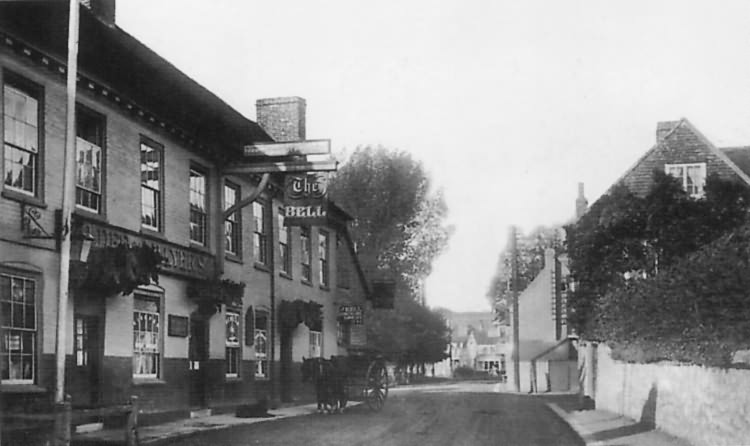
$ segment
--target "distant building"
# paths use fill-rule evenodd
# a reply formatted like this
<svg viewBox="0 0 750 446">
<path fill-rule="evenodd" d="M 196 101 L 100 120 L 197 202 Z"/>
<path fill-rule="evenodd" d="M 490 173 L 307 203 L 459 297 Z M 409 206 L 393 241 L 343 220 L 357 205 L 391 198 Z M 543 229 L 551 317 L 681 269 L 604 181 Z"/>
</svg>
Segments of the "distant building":
<svg viewBox="0 0 750 446">
<path fill-rule="evenodd" d="M 507 362 L 510 356 L 510 344 L 509 327 L 494 320 L 494 314 L 490 312 L 454 312 L 443 309 L 443 314 L 451 331 L 449 358 L 435 365 L 435 375 L 440 376 L 452 376 L 454 370 L 459 367 L 466 367 L 495 376 L 505 376 L 507 372 Z"/>
</svg>

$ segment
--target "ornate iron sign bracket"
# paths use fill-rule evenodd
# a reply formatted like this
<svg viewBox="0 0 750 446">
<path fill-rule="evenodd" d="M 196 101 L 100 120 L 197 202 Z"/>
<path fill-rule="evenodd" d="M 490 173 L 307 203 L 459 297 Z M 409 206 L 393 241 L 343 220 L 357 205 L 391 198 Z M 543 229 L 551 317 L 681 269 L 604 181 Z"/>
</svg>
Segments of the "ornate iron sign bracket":
<svg viewBox="0 0 750 446">
<path fill-rule="evenodd" d="M 41 208 L 32 205 L 21 203 L 21 229 L 24 238 L 29 239 L 42 239 L 55 240 L 58 246 L 59 245 L 62 234 L 66 234 L 69 229 L 67 225 L 63 226 L 62 217 L 62 213 L 59 209 L 54 212 L 53 228 L 47 229 L 43 223 Z"/>
</svg>

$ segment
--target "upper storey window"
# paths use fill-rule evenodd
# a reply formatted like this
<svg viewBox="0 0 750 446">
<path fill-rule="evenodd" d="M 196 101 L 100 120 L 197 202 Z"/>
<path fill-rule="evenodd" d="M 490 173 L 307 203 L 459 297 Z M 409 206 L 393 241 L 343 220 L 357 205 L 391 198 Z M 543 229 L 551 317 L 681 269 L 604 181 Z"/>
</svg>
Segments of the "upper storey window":
<svg viewBox="0 0 750 446">
<path fill-rule="evenodd" d="M 206 245 L 207 221 L 206 175 L 195 169 L 190 169 L 190 241 L 202 245 Z"/>
<path fill-rule="evenodd" d="M 5 187 L 32 196 L 39 196 L 39 146 L 40 110 L 39 93 L 23 84 L 6 80 L 3 87 L 3 115 L 4 153 L 3 180 Z"/>
<path fill-rule="evenodd" d="M 145 141 L 141 143 L 141 219 L 143 227 L 156 231 L 160 231 L 162 223 L 161 215 L 162 203 L 161 188 L 163 156 L 163 149 L 159 145 Z"/>
<path fill-rule="evenodd" d="M 102 184 L 101 177 L 103 165 L 104 121 L 102 117 L 79 107 L 76 113 L 76 129 L 77 133 L 76 148 L 76 206 L 97 213 L 101 213 L 102 199 Z"/>
<path fill-rule="evenodd" d="M 665 164 L 665 171 L 666 173 L 678 179 L 682 184 L 684 190 L 693 198 L 699 198 L 703 196 L 706 177 L 706 163 L 695 163 L 693 164 Z"/>
</svg>

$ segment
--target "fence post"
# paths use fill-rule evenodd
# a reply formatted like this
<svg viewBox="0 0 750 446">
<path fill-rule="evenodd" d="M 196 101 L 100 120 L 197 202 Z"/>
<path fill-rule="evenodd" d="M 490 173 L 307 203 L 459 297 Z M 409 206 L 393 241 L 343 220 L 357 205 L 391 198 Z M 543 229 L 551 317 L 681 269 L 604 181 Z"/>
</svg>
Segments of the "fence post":
<svg viewBox="0 0 750 446">
<path fill-rule="evenodd" d="M 55 405 L 54 438 L 54 446 L 70 446 L 71 436 L 72 408 L 70 395 L 65 394 L 63 402 L 57 403 Z"/>
<path fill-rule="evenodd" d="M 130 397 L 130 410 L 128 414 L 125 429 L 125 442 L 126 446 L 138 446 L 138 435 L 137 431 L 138 427 L 138 413 L 139 409 L 138 404 L 138 397 L 134 395 Z"/>
</svg>

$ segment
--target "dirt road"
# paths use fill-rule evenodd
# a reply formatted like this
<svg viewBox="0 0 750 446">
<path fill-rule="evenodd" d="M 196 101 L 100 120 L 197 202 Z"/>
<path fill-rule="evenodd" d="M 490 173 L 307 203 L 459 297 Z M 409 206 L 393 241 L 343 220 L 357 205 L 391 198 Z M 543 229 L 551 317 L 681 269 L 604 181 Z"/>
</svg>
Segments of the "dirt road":
<svg viewBox="0 0 750 446">
<path fill-rule="evenodd" d="M 443 445 L 447 446 L 520 445 L 583 445 L 579 438 L 544 405 L 544 401 L 536 397 L 486 392 L 487 388 L 463 388 L 459 386 L 443 386 L 416 390 L 391 392 L 383 411 L 375 413 L 361 405 L 338 415 L 315 415 L 274 421 L 213 432 L 182 440 L 175 444 L 192 446 L 247 445 L 302 445 L 306 446 L 367 445 Z"/>
</svg>

